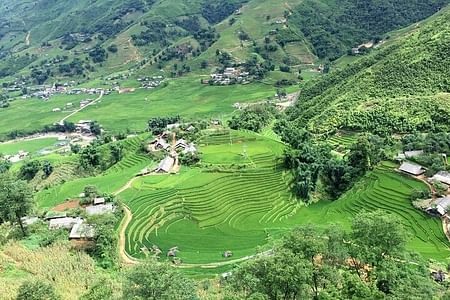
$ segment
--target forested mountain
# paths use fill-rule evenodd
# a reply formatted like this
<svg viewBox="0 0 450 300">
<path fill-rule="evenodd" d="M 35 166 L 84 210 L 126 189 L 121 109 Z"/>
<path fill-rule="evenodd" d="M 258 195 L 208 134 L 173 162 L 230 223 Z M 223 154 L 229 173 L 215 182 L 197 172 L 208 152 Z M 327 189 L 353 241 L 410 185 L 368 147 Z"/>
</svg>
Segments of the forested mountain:
<svg viewBox="0 0 450 300">
<path fill-rule="evenodd" d="M 352 47 L 369 40 L 380 40 L 384 34 L 391 31 L 421 20 L 435 13 L 447 4 L 449 0 L 429 0 L 425 1 L 417 0 L 383 1 L 377 1 L 371 0 L 367 1 L 347 0 L 340 1 L 312 0 L 307 0 L 300 3 L 292 12 L 292 16 L 289 17 L 289 23 L 299 28 L 311 44 L 316 54 L 321 58 L 335 59 L 343 55 Z"/>
<path fill-rule="evenodd" d="M 450 9 L 446 10 L 405 36 L 341 69 L 337 70 L 315 82 L 310 83 L 302 91 L 297 106 L 289 112 L 290 119 L 298 122 L 299 126 L 306 126 L 315 133 L 330 133 L 339 128 L 370 131 L 380 134 L 392 132 L 410 132 L 416 130 L 428 131 L 442 129 L 448 130 L 450 107 L 450 55 Z"/>
<path fill-rule="evenodd" d="M 28 1 L 6 0 L 0 3 L 0 78 L 9 82 L 20 77 L 40 84 L 53 79 L 68 79 L 87 80 L 96 77 L 137 67 L 151 71 L 164 70 L 171 73 L 175 67 L 177 76 L 204 69 L 208 66 L 223 66 L 223 59 L 216 57 L 217 51 L 224 53 L 228 63 L 243 63 L 251 59 L 267 69 L 288 71 L 299 66 L 325 62 L 336 58 L 346 53 L 359 43 L 382 38 L 390 31 L 413 23 L 431 15 L 447 4 L 449 0 L 403 1 L 384 0 L 380 1 L 310 1 L 290 0 L 282 2 L 271 0 L 137 0 L 129 1 L 117 0 L 75 1 L 46 0 Z"/>
</svg>

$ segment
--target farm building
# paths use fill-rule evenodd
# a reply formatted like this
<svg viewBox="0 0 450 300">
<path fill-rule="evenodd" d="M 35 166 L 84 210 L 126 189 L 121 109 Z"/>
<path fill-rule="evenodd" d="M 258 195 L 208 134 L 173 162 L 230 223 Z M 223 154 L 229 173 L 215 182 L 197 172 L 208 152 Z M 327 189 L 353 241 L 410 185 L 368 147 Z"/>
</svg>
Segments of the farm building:
<svg viewBox="0 0 450 300">
<path fill-rule="evenodd" d="M 150 144 L 153 145 L 154 149 L 160 149 L 167 150 L 170 146 L 170 144 L 166 142 L 167 141 L 163 138 L 161 137 L 156 139 Z"/>
<path fill-rule="evenodd" d="M 436 204 L 436 208 L 437 212 L 441 215 L 445 215 L 448 210 L 449 210 L 450 206 L 450 196 L 446 196 L 448 197 L 439 198 Z"/>
<path fill-rule="evenodd" d="M 71 230 L 69 235 L 69 239 L 91 239 L 95 236 L 94 235 L 95 232 L 93 227 L 85 223 L 83 219 L 78 219 L 76 223 L 73 226 Z"/>
<path fill-rule="evenodd" d="M 178 128 L 182 125 L 178 123 L 173 123 L 175 124 L 169 124 L 165 127 L 170 130 Z"/>
<path fill-rule="evenodd" d="M 169 173 L 175 162 L 175 160 L 173 157 L 169 156 L 168 156 L 164 159 L 163 159 L 155 170 L 155 172 L 160 173 Z"/>
<path fill-rule="evenodd" d="M 197 152 L 197 147 L 196 149 L 195 144 L 191 143 L 181 152 L 185 154 L 189 153 L 193 153 L 192 154 L 196 152 Z"/>
<path fill-rule="evenodd" d="M 64 212 L 60 212 L 48 211 L 44 218 L 46 220 L 50 220 L 60 218 L 65 218 L 67 215 L 68 214 Z"/>
<path fill-rule="evenodd" d="M 61 218 L 51 219 L 49 223 L 49 229 L 62 229 L 60 228 L 71 229 L 79 220 L 79 218 L 67 217 L 63 217 L 65 218 Z"/>
<path fill-rule="evenodd" d="M 422 150 L 413 150 L 411 151 L 405 151 L 404 154 L 406 158 L 411 158 L 420 156 L 424 154 L 424 151 Z"/>
<path fill-rule="evenodd" d="M 22 223 L 27 226 L 30 225 L 31 225 L 39 221 L 39 218 L 37 217 L 27 217 L 29 216 L 21 218 Z"/>
<path fill-rule="evenodd" d="M 95 205 L 86 207 L 86 211 L 87 215 L 98 215 L 103 214 L 110 213 L 114 212 L 115 208 L 115 206 L 111 203 L 107 203 L 105 204 Z"/>
<path fill-rule="evenodd" d="M 425 171 L 424 167 L 423 167 L 419 165 L 408 162 L 403 162 L 399 168 L 400 171 L 413 175 L 417 176 L 423 174 Z"/>
<path fill-rule="evenodd" d="M 433 181 L 437 181 L 447 185 L 450 186 L 450 173 L 446 171 L 441 171 L 437 173 L 429 180 Z"/>
<path fill-rule="evenodd" d="M 94 199 L 93 204 L 96 205 L 105 204 L 106 201 L 104 197 L 98 197 Z"/>
<path fill-rule="evenodd" d="M 175 146 L 175 150 L 183 150 L 187 148 L 188 146 L 187 141 L 183 140 L 185 139 L 182 139 L 178 140 Z"/>
</svg>

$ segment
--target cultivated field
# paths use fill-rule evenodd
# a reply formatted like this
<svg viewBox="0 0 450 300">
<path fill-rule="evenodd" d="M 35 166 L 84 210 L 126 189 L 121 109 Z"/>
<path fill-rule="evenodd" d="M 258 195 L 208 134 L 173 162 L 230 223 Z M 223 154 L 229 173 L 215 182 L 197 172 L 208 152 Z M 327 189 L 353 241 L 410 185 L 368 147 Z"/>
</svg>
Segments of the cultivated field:
<svg viewBox="0 0 450 300">
<path fill-rule="evenodd" d="M 77 197 L 82 192 L 84 187 L 88 185 L 94 185 L 101 191 L 107 193 L 112 193 L 114 192 L 124 185 L 142 169 L 152 163 L 149 157 L 140 153 L 140 143 L 148 135 L 141 135 L 141 136 L 128 139 L 124 142 L 125 156 L 122 160 L 99 176 L 81 178 L 69 181 L 61 185 L 56 186 L 46 190 L 41 191 L 36 194 L 37 204 L 39 208 L 51 208 L 63 202 L 67 199 Z"/>
<path fill-rule="evenodd" d="M 272 139 L 255 134 L 233 131 L 210 132 L 200 141 L 203 158 L 201 168 L 184 168 L 179 175 L 167 175 L 144 177 L 121 195 L 133 213 L 133 218 L 126 230 L 126 250 L 132 257 L 145 258 L 145 251 L 141 250 L 156 245 L 163 250 L 163 256 L 171 247 L 179 247 L 178 255 L 185 263 L 200 264 L 225 261 L 222 255 L 225 250 L 234 251 L 233 259 L 254 254 L 257 248 L 263 249 L 272 239 L 300 224 L 313 223 L 319 226 L 337 222 L 348 229 L 352 219 L 359 211 L 381 209 L 398 215 L 412 236 L 408 248 L 430 258 L 445 260 L 448 256 L 448 244 L 442 230 L 440 220 L 431 218 L 412 207 L 409 197 L 413 190 L 427 188 L 423 184 L 393 171 L 392 166 L 384 166 L 372 172 L 359 184 L 338 201 L 332 202 L 325 201 L 305 207 L 292 197 L 288 190 L 285 175 L 279 167 L 277 157 L 281 155 L 284 145 Z"/>
<path fill-rule="evenodd" d="M 200 80 L 206 77 L 190 76 L 168 81 L 168 86 L 152 90 L 139 89 L 132 93 L 126 94 L 112 94 L 103 98 L 101 102 L 91 106 L 69 119 L 74 122 L 83 119 L 96 120 L 108 130 L 117 131 L 129 129 L 134 131 L 146 129 L 146 123 L 150 117 L 180 115 L 187 119 L 193 119 L 213 117 L 217 118 L 231 113 L 234 109 L 233 104 L 237 102 L 252 102 L 266 99 L 275 95 L 276 91 L 274 87 L 259 83 L 244 85 L 223 86 L 219 87 L 200 84 Z"/>
<path fill-rule="evenodd" d="M 44 149 L 51 149 L 57 142 L 57 138 L 44 138 L 40 139 L 28 140 L 4 143 L 0 143 L 0 153 L 4 155 L 12 155 L 17 154 L 20 150 L 25 151 L 31 153 L 29 154 L 34 154 Z"/>
</svg>

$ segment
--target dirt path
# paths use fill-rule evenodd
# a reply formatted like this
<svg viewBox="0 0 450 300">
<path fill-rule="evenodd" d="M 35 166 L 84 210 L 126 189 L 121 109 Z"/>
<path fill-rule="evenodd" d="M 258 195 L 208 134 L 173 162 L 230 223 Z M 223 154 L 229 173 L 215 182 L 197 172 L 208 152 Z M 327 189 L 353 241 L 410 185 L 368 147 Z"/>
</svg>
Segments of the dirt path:
<svg viewBox="0 0 450 300">
<path fill-rule="evenodd" d="M 25 45 L 28 46 L 30 45 L 30 37 L 31 33 L 29 30 L 25 38 Z"/>
<path fill-rule="evenodd" d="M 132 265 L 139 263 L 139 261 L 131 258 L 127 255 L 125 250 L 126 238 L 125 231 L 129 224 L 132 219 L 132 214 L 129 208 L 125 205 L 123 205 L 125 215 L 120 225 L 119 240 L 119 254 L 121 259 L 125 264 Z"/>
<path fill-rule="evenodd" d="M 64 121 L 87 107 L 92 105 L 96 103 L 102 98 L 104 94 L 102 90 L 99 96 L 99 97 L 94 100 L 86 105 L 71 113 L 59 121 L 59 125 L 64 125 Z"/>
</svg>

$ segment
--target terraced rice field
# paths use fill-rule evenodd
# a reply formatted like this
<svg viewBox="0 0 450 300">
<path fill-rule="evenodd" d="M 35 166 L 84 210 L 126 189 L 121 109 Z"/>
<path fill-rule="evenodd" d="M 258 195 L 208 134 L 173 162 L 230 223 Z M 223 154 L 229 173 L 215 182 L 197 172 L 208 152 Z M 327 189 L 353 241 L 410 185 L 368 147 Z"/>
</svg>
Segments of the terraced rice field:
<svg viewBox="0 0 450 300">
<path fill-rule="evenodd" d="M 333 213 L 344 214 L 352 216 L 361 211 L 366 210 L 370 211 L 379 209 L 388 211 L 398 216 L 402 220 L 402 224 L 407 228 L 411 236 L 410 248 L 415 251 L 419 252 L 428 257 L 445 259 L 449 256 L 448 247 L 449 244 L 443 232 L 441 221 L 437 218 L 432 218 L 428 215 L 414 208 L 411 203 L 410 196 L 413 190 L 421 190 L 426 189 L 425 184 L 414 180 L 400 174 L 396 174 L 389 168 L 381 167 L 369 175 L 366 179 L 355 188 L 333 204 L 330 209 Z"/>
<path fill-rule="evenodd" d="M 145 155 L 141 154 L 139 150 L 141 141 L 146 137 L 140 136 L 138 137 L 130 138 L 124 141 L 125 157 L 118 163 L 99 176 L 80 178 L 65 182 L 65 183 L 40 192 L 36 194 L 37 203 L 39 208 L 50 208 L 67 200 L 78 196 L 83 190 L 86 185 L 95 185 L 101 192 L 112 193 L 121 187 L 145 167 L 152 163 L 150 157 Z"/>
<path fill-rule="evenodd" d="M 330 138 L 328 140 L 332 146 L 337 147 L 344 147 L 345 149 L 349 149 L 352 144 L 356 142 L 357 138 L 355 135 L 345 134 L 341 134 L 343 135 L 337 135 Z"/>
<path fill-rule="evenodd" d="M 320 226 L 332 223 L 339 223 L 348 229 L 354 216 L 360 211 L 382 209 L 398 215 L 412 237 L 407 247 L 427 257 L 445 261 L 449 255 L 447 242 L 442 230 L 440 220 L 431 218 L 413 207 L 409 199 L 413 190 L 427 188 L 424 184 L 394 172 L 391 167 L 385 166 L 373 171 L 356 186 L 339 200 L 332 202 L 325 201 L 306 207 L 301 204 L 289 193 L 284 174 L 277 162 L 277 158 L 283 151 L 283 144 L 259 135 L 243 132 L 211 132 L 200 141 L 200 150 L 203 154 L 202 164 L 200 168 L 184 168 L 180 175 L 166 175 L 141 178 L 133 187 L 125 191 L 121 196 L 132 211 L 133 217 L 126 230 L 126 250 L 129 255 L 138 258 L 145 258 L 142 248 L 150 248 L 155 244 L 164 251 L 176 246 L 181 251 L 177 254 L 184 262 L 198 264 L 224 261 L 223 251 L 230 250 L 234 253 L 233 259 L 254 254 L 258 247 L 267 245 L 271 240 L 300 224 L 313 223 Z M 247 155 L 242 155 L 245 148 Z M 216 168 L 219 164 L 223 168 Z"/>
</svg>

